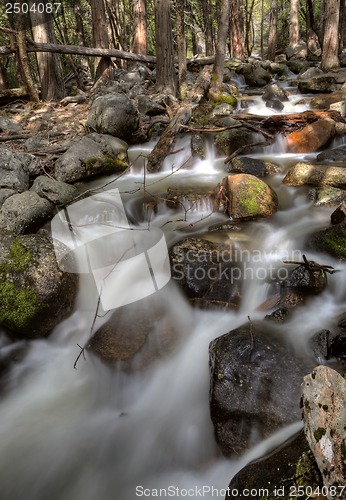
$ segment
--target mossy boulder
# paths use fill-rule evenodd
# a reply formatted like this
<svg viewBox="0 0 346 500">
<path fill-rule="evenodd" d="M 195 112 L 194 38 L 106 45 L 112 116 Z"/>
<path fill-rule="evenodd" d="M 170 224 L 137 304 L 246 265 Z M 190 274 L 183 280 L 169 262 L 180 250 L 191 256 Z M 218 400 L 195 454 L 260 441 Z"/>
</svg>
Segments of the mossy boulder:
<svg viewBox="0 0 346 500">
<path fill-rule="evenodd" d="M 215 208 L 219 210 L 222 209 L 233 219 L 239 220 L 243 219 L 247 220 L 259 217 L 267 217 L 272 215 L 276 212 L 278 205 L 278 199 L 274 190 L 264 182 L 253 175 L 245 174 L 237 174 L 225 177 L 216 189 L 213 195 L 215 202 Z"/>
<path fill-rule="evenodd" d="M 346 189 L 346 167 L 340 166 L 331 166 L 328 164 L 321 164 L 315 165 L 303 162 L 299 162 L 289 169 L 283 181 L 284 184 L 293 185 L 293 186 L 310 185 L 320 187 L 329 186 L 343 190 Z"/>
<path fill-rule="evenodd" d="M 15 236 L 1 233 L 0 248 L 0 299 L 1 303 L 0 316 L 0 324 L 17 338 L 35 338 L 47 336 L 55 326 L 71 313 L 77 290 L 77 280 L 76 275 L 66 273 L 59 269 L 55 256 L 52 239 L 43 236 L 35 235 Z"/>
<path fill-rule="evenodd" d="M 346 222 L 341 222 L 316 233 L 315 233 L 310 237 L 308 242 L 309 246 L 315 250 L 325 252 L 341 260 L 346 260 Z"/>
<path fill-rule="evenodd" d="M 223 103 L 230 105 L 234 109 L 236 109 L 237 105 L 237 99 L 235 96 L 222 92 L 215 92 L 211 90 L 210 90 L 208 95 L 210 100 L 211 100 L 214 105 L 225 104 Z"/>
<path fill-rule="evenodd" d="M 214 143 L 219 154 L 229 156 L 241 147 L 255 143 L 253 133 L 243 126 L 238 128 L 232 129 L 217 133 L 214 139 Z"/>
<path fill-rule="evenodd" d="M 70 183 L 75 182 L 99 175 L 110 174 L 125 170 L 129 166 L 127 154 L 127 144 L 122 140 L 110 135 L 92 133 L 75 142 L 59 159 L 55 164 L 55 178 L 59 181 Z"/>
</svg>

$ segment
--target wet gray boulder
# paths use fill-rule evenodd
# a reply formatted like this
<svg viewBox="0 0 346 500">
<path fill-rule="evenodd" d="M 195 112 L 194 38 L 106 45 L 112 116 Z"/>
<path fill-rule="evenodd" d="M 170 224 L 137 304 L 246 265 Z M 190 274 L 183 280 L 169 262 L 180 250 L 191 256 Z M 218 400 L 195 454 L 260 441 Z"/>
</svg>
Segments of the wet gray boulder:
<svg viewBox="0 0 346 500">
<path fill-rule="evenodd" d="M 3 188 L 5 189 L 0 189 L 0 209 L 1 207 L 7 198 L 8 198 L 17 192 L 11 189 Z"/>
<path fill-rule="evenodd" d="M 331 223 L 334 224 L 338 224 L 345 221 L 346 217 L 346 203 L 344 200 L 344 202 L 340 204 L 337 208 L 331 215 Z"/>
<path fill-rule="evenodd" d="M 277 98 L 271 98 L 267 100 L 266 101 L 266 107 L 273 109 L 277 111 L 280 111 L 284 109 L 284 104 Z"/>
<path fill-rule="evenodd" d="M 218 307 L 225 308 L 238 308 L 240 301 L 240 294 L 242 279 L 242 270 L 238 264 L 232 260 L 232 252 L 230 247 L 226 245 L 215 243 L 199 238 L 187 238 L 173 245 L 169 252 L 171 267 L 172 278 L 182 289 L 192 304 L 204 308 Z"/>
<path fill-rule="evenodd" d="M 322 162 L 323 161 L 329 161 L 334 162 L 332 161 L 341 162 L 346 162 L 346 146 L 342 146 L 342 147 L 332 149 L 328 149 L 322 152 L 317 155 L 317 160 Z"/>
<path fill-rule="evenodd" d="M 272 83 L 268 85 L 267 85 L 263 94 L 262 97 L 263 100 L 266 101 L 274 99 L 278 99 L 280 101 L 288 101 L 288 93 L 276 83 Z"/>
<path fill-rule="evenodd" d="M 17 192 L 23 192 L 29 188 L 29 173 L 26 167 L 20 159 L 10 150 L 6 148 L 0 148 L 0 188 L 4 188 L 11 189 Z"/>
<path fill-rule="evenodd" d="M 288 169 L 288 171 L 282 183 L 295 186 L 306 185 L 310 185 L 320 187 L 329 186 L 341 189 L 346 189 L 346 168 L 341 166 L 320 165 L 314 165 L 304 162 L 300 162 Z"/>
<path fill-rule="evenodd" d="M 65 205 L 71 202 L 79 193 L 78 189 L 71 185 L 64 182 L 58 181 L 49 177 L 45 176 L 38 176 L 35 180 L 31 188 L 31 191 L 35 192 L 42 198 L 47 200 L 55 205 Z"/>
<path fill-rule="evenodd" d="M 254 134 L 245 127 L 239 127 L 241 128 L 232 129 L 217 133 L 214 138 L 214 143 L 219 154 L 229 156 L 238 149 L 243 146 L 250 145 L 254 143 Z"/>
<path fill-rule="evenodd" d="M 316 232 L 309 236 L 307 243 L 309 247 L 315 251 L 319 251 L 327 253 L 341 260 L 346 260 L 346 223 L 344 220 L 343 222 L 333 225 L 329 227 L 324 230 Z"/>
<path fill-rule="evenodd" d="M 254 158 L 238 156 L 232 159 L 227 169 L 228 172 L 237 173 L 244 173 L 253 175 L 257 177 L 263 177 L 279 172 L 280 168 L 275 164 L 271 162 Z"/>
<path fill-rule="evenodd" d="M 288 68 L 294 73 L 297 74 L 305 71 L 310 67 L 310 63 L 304 59 L 300 58 L 292 57 L 287 63 Z"/>
<path fill-rule="evenodd" d="M 246 83 L 251 87 L 263 87 L 271 81 L 272 77 L 271 73 L 260 66 L 255 66 L 251 64 L 246 64 L 243 69 L 243 73 Z"/>
<path fill-rule="evenodd" d="M 2 232 L 0 240 L 0 298 L 2 306 L 0 312 L 0 325 L 18 338 L 35 338 L 48 336 L 51 330 L 71 313 L 77 291 L 77 280 L 76 275 L 63 272 L 58 266 L 55 255 L 52 239 L 38 235 L 13 236 Z"/>
<path fill-rule="evenodd" d="M 30 191 L 26 191 L 23 193 L 15 194 L 6 199 L 0 210 L 0 230 L 10 231 L 17 234 L 34 233 L 54 214 L 54 205 L 34 192 Z"/>
<path fill-rule="evenodd" d="M 314 188 L 309 191 L 309 198 L 313 201 L 316 206 L 324 206 L 335 207 L 346 200 L 346 191 L 341 189 L 326 186 L 321 188 Z"/>
<path fill-rule="evenodd" d="M 99 133 L 104 134 L 108 134 L 130 142 L 133 136 L 137 132 L 139 125 L 139 112 L 131 100 L 124 94 L 106 94 L 95 99 L 90 109 L 87 121 L 87 126 Z"/>
<path fill-rule="evenodd" d="M 302 379 L 313 367 L 314 361 L 299 357 L 281 335 L 270 331 L 268 324 L 257 323 L 247 324 L 212 341 L 209 348 L 209 360 L 211 377 L 210 388 L 210 412 L 218 445 L 225 456 L 231 456 L 245 452 L 248 448 L 282 427 L 299 420 L 301 416 L 300 403 L 300 388 Z"/>
<path fill-rule="evenodd" d="M 94 176 L 104 174 L 109 174 L 124 170 L 128 167 L 127 150 L 128 146 L 124 141 L 111 135 L 91 133 L 74 143 L 55 163 L 55 176 L 58 181 L 70 183 L 87 179 Z"/>
</svg>

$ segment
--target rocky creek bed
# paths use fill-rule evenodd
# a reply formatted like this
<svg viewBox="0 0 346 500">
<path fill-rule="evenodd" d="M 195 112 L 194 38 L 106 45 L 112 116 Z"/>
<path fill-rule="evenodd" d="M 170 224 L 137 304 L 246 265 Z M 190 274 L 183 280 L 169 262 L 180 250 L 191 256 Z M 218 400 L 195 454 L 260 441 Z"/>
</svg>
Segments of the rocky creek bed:
<svg viewBox="0 0 346 500">
<path fill-rule="evenodd" d="M 344 112 L 345 68 L 327 75 L 304 60 L 300 69 L 293 58 L 286 62 L 230 61 L 225 71 L 225 87 L 219 100 L 213 95 L 194 110 L 187 129 L 180 129 L 158 172 L 145 172 L 146 162 L 167 125 L 166 109 L 178 107 L 173 97 L 153 94 L 154 75 L 140 65 L 88 98 L 34 109 L 9 105 L 0 125 L 6 137 L 30 132 L 31 138 L 10 140 L 0 151 L 0 275 L 1 313 L 0 386 L 2 498 L 61 498 L 54 488 L 60 483 L 65 498 L 95 499 L 96 492 L 103 499 L 133 499 L 138 485 L 153 493 L 153 488 L 213 486 L 225 491 L 225 498 L 246 498 L 245 490 L 268 492 L 257 498 L 274 498 L 280 487 L 288 499 L 296 488 L 313 488 L 323 498 L 344 497 L 345 471 L 345 288 L 344 281 L 346 250 Z M 82 254 L 66 251 L 66 239 L 50 228 L 54 216 L 67 223 L 62 228 L 77 239 L 84 235 L 95 253 L 109 261 L 117 241 L 101 228 L 116 226 L 118 216 L 99 202 L 111 189 L 119 189 L 129 227 L 136 233 L 155 226 L 164 233 L 172 278 L 167 286 L 137 302 L 124 297 L 123 306 L 108 312 L 99 301 L 95 273 L 78 272 L 76 263 Z M 114 282 L 113 296 L 125 297 L 129 284 L 127 275 Z M 82 201 L 82 207 L 72 222 L 65 215 Z M 292 437 L 300 425 L 306 431 Z M 56 257 L 64 254 L 63 265 Z"/>
</svg>

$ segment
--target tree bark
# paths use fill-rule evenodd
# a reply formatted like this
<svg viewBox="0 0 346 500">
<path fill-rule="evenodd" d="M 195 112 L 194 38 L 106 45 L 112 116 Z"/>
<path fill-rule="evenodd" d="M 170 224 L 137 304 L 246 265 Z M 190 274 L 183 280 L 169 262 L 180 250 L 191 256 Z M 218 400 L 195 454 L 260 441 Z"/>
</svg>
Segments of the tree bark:
<svg viewBox="0 0 346 500">
<path fill-rule="evenodd" d="M 132 7 L 133 16 L 134 24 L 134 31 L 133 44 L 132 48 L 133 52 L 140 54 L 147 54 L 147 30 L 146 7 L 146 0 L 133 0 Z"/>
<path fill-rule="evenodd" d="M 325 21 L 323 43 L 321 69 L 324 71 L 328 71 L 340 67 L 339 59 L 338 55 L 339 45 L 338 28 L 339 24 L 340 0 L 329 0 L 325 6 Z"/>
<path fill-rule="evenodd" d="M 293 48 L 294 47 L 298 44 L 299 38 L 299 23 L 298 14 L 299 0 L 291 0 L 290 3 L 290 17 L 289 40 L 289 46 Z"/>
<path fill-rule="evenodd" d="M 232 56 L 243 60 L 245 56 L 243 35 L 240 23 L 240 8 L 238 0 L 230 0 L 230 33 L 232 44 Z"/>
<path fill-rule="evenodd" d="M 214 52 L 214 44 L 213 21 L 210 0 L 201 0 L 201 5 L 202 9 L 203 19 L 205 38 L 205 52 L 206 56 L 211 56 Z"/>
<path fill-rule="evenodd" d="M 340 11 L 339 32 L 339 52 L 340 54 L 345 47 L 346 43 L 346 19 L 345 4 L 345 0 L 340 0 Z"/>
<path fill-rule="evenodd" d="M 56 54 L 48 53 L 37 53 L 37 60 L 39 73 L 41 84 L 41 94 L 42 100 L 61 100 L 65 95 L 65 89 L 60 61 Z M 31 23 L 34 41 L 38 43 L 56 43 L 52 19 L 52 15 L 47 13 L 46 11 L 40 12 L 36 8 L 36 13 L 33 8 L 30 12 Z M 35 0 L 30 0 L 30 4 L 31 6 L 35 5 Z"/>
<path fill-rule="evenodd" d="M 91 3 L 92 23 L 93 37 L 93 42 L 96 48 L 109 49 L 109 37 L 107 27 L 107 21 L 104 0 L 92 0 Z M 112 65 L 111 61 L 109 57 L 95 58 L 95 81 L 99 80 L 101 77 L 107 79 L 109 71 Z"/>
<path fill-rule="evenodd" d="M 212 88 L 213 92 L 221 92 L 224 71 L 225 55 L 226 42 L 228 34 L 229 28 L 229 12 L 230 0 L 221 0 L 220 9 L 220 15 L 219 19 L 217 41 L 216 45 L 215 60 L 213 68 L 213 78 Z"/>
<path fill-rule="evenodd" d="M 186 77 L 187 73 L 186 50 L 185 23 L 185 17 L 184 13 L 185 5 L 185 0 L 176 0 L 176 26 L 177 36 L 178 58 L 178 66 L 179 88 L 179 92 L 181 100 L 185 100 L 187 93 L 187 88 Z"/>
<path fill-rule="evenodd" d="M 31 74 L 27 52 L 26 47 L 26 26 L 25 19 L 23 14 L 18 14 L 18 31 L 16 36 L 18 47 L 18 51 L 22 73 L 26 88 L 29 95 L 30 100 L 34 102 L 39 102 L 39 96 L 36 88 L 33 81 Z"/>
<path fill-rule="evenodd" d="M 170 9 L 170 0 L 155 0 L 155 23 L 156 45 L 157 71 L 156 80 L 157 88 L 163 92 L 176 95 L 176 84 L 172 32 L 172 27 Z"/>
<path fill-rule="evenodd" d="M 277 37 L 277 26 L 278 4 L 278 0 L 272 0 L 271 3 L 270 19 L 269 24 L 270 25 L 269 32 L 268 44 L 267 59 L 274 61 L 275 57 Z"/>
</svg>

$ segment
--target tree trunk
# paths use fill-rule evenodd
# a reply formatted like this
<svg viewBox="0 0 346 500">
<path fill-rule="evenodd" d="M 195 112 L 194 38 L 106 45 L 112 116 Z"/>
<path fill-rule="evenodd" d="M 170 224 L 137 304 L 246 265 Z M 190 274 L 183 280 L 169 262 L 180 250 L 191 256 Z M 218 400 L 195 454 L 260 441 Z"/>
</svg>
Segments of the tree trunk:
<svg viewBox="0 0 346 500">
<path fill-rule="evenodd" d="M 156 45 L 156 56 L 157 60 L 156 79 L 157 88 L 163 92 L 175 95 L 176 93 L 176 84 L 174 60 L 171 17 L 170 10 L 170 0 L 155 0 L 155 23 Z"/>
<path fill-rule="evenodd" d="M 339 16 L 340 0 L 328 0 L 328 1 L 325 7 L 326 11 L 323 43 L 321 67 L 323 71 L 328 71 L 332 69 L 337 68 L 340 66 L 338 54 L 339 46 L 338 28 L 339 24 Z"/>
<path fill-rule="evenodd" d="M 290 16 L 289 39 L 289 46 L 293 48 L 294 47 L 298 44 L 299 40 L 299 21 L 298 16 L 299 0 L 291 0 L 290 3 Z"/>
<path fill-rule="evenodd" d="M 268 49 L 267 54 L 267 59 L 274 61 L 275 57 L 277 37 L 277 26 L 278 4 L 278 0 L 272 0 L 271 5 L 269 27 Z"/>
<path fill-rule="evenodd" d="M 229 29 L 229 12 L 230 0 L 221 0 L 217 39 L 215 56 L 215 60 L 213 68 L 213 77 L 212 90 L 217 93 L 221 92 L 221 90 L 224 72 L 225 55 L 226 43 L 227 38 Z"/>
<path fill-rule="evenodd" d="M 134 53 L 141 54 L 147 54 L 147 30 L 146 7 L 146 0 L 133 0 L 132 7 L 134 27 L 134 32 L 133 45 L 132 49 Z"/>
<path fill-rule="evenodd" d="M 42 100 L 61 100 L 65 95 L 65 89 L 60 61 L 57 55 L 53 53 L 37 53 L 37 58 L 38 68 L 41 84 L 41 92 Z M 56 40 L 53 27 L 52 15 L 43 10 L 42 14 L 37 8 L 35 13 L 33 8 L 30 11 L 30 16 L 34 41 L 38 43 L 56 43 Z M 32 8 L 35 4 L 35 0 L 30 0 L 30 4 Z"/>
<path fill-rule="evenodd" d="M 239 4 L 238 0 L 230 0 L 230 32 L 232 43 L 232 56 L 243 60 L 245 56 L 243 35 L 240 22 L 240 13 Z"/>
<path fill-rule="evenodd" d="M 184 12 L 185 4 L 185 0 L 176 0 L 176 27 L 177 35 L 178 57 L 178 64 L 179 86 L 179 92 L 181 100 L 185 100 L 187 93 L 187 89 L 186 76 L 187 72 L 186 51 L 185 23 L 185 17 Z"/>
<path fill-rule="evenodd" d="M 26 27 L 25 18 L 23 14 L 18 14 L 18 30 L 16 38 L 17 38 L 18 50 L 20 61 L 22 73 L 26 88 L 29 95 L 30 100 L 34 102 L 39 102 L 39 96 L 37 90 L 34 85 L 30 70 L 29 62 L 26 47 Z"/>
<path fill-rule="evenodd" d="M 346 30 L 346 25 L 345 27 L 346 22 L 345 1 L 346 0 L 340 0 L 340 12 L 339 33 L 339 53 L 341 53 L 345 46 Z"/>
<path fill-rule="evenodd" d="M 5 90 L 9 88 L 7 77 L 6 70 L 4 66 L 0 60 L 0 92 Z"/>
<path fill-rule="evenodd" d="M 91 3 L 92 25 L 93 33 L 93 42 L 95 47 L 98 48 L 109 49 L 109 36 L 107 28 L 107 21 L 104 0 L 92 0 Z M 101 78 L 106 79 L 108 78 L 110 69 L 112 65 L 110 58 L 107 57 L 95 58 L 95 82 Z"/>
<path fill-rule="evenodd" d="M 210 0 L 201 0 L 201 5 L 202 9 L 203 19 L 205 38 L 205 52 L 206 56 L 211 56 L 214 52 L 214 45 L 213 24 L 213 20 L 211 11 L 211 7 Z"/>
</svg>

